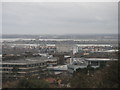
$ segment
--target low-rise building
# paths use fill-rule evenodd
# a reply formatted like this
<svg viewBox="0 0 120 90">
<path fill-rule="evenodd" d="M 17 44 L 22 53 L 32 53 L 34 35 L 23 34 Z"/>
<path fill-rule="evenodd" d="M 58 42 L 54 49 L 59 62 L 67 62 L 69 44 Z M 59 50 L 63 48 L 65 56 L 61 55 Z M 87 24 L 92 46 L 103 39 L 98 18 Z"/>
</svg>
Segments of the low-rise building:
<svg viewBox="0 0 120 90">
<path fill-rule="evenodd" d="M 87 68 L 88 64 L 88 62 L 81 58 L 70 58 L 70 64 L 67 65 L 68 69 L 69 74 L 70 73 L 74 73 L 73 72 L 80 68 Z"/>
<path fill-rule="evenodd" d="M 3 81 L 5 78 L 5 80 L 9 79 L 7 80 L 12 79 L 16 79 L 24 77 L 39 76 L 43 74 L 45 74 L 47 64 L 45 60 L 45 58 L 40 58 L 41 57 L 37 58 L 29 58 L 25 59 L 13 60 L 9 60 L 3 61 L 1 66 L 3 67 L 1 67 L 2 71 L 2 75 Z"/>
<path fill-rule="evenodd" d="M 47 66 L 54 66 L 58 65 L 58 59 L 56 58 L 50 58 L 45 60 L 47 64 Z"/>
<path fill-rule="evenodd" d="M 106 62 L 113 61 L 118 61 L 118 59 L 114 59 L 106 58 L 85 58 L 86 59 L 84 60 L 88 62 L 88 66 L 89 65 L 93 68 L 100 68 L 98 67 L 102 66 L 103 63 L 106 64 Z"/>
<path fill-rule="evenodd" d="M 71 73 L 72 73 L 78 69 L 81 68 L 81 69 L 89 67 L 88 66 L 88 65 L 93 68 L 98 68 L 102 66 L 106 65 L 106 62 L 113 61 L 118 61 L 118 59 L 114 59 L 104 58 L 70 58 L 70 64 L 66 65 L 68 66 L 68 72 Z"/>
</svg>

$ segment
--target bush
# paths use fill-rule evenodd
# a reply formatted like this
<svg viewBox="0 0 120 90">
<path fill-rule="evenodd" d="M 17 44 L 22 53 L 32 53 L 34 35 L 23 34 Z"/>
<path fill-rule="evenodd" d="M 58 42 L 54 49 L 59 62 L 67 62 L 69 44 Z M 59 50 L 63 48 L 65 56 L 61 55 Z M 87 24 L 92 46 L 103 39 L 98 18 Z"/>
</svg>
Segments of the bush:
<svg viewBox="0 0 120 90">
<path fill-rule="evenodd" d="M 49 84 L 46 82 L 42 80 L 36 80 L 38 79 L 31 80 L 27 79 L 29 80 L 25 79 L 21 79 L 16 85 L 15 88 L 49 88 Z"/>
</svg>

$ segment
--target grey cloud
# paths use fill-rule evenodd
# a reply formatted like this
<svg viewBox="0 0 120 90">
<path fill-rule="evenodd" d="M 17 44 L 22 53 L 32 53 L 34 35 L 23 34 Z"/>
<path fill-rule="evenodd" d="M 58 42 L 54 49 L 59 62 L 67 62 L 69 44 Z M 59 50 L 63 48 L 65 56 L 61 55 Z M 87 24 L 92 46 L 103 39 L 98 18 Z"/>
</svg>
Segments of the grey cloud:
<svg viewBox="0 0 120 90">
<path fill-rule="evenodd" d="M 117 18 L 118 20 L 117 13 L 117 3 L 3 3 L 3 33 L 12 34 L 18 33 L 21 34 L 27 34 L 25 33 L 32 34 L 63 34 L 80 33 L 117 33 Z"/>
</svg>

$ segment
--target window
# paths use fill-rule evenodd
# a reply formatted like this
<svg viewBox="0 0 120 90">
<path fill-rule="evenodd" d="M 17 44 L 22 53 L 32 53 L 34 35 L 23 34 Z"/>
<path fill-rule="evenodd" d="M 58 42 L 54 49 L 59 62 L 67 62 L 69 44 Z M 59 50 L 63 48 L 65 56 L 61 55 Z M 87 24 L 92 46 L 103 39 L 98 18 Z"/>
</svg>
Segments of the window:
<svg viewBox="0 0 120 90">
<path fill-rule="evenodd" d="M 97 66 L 98 65 L 98 61 L 92 61 L 91 64 L 93 66 Z"/>
</svg>

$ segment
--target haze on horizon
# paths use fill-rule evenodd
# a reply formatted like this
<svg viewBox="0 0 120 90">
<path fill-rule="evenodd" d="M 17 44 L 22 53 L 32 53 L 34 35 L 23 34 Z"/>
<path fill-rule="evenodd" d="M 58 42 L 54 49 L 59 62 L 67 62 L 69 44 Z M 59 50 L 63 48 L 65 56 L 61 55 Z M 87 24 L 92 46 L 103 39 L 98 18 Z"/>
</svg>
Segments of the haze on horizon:
<svg viewBox="0 0 120 90">
<path fill-rule="evenodd" d="M 46 3 L 38 2 L 40 3 L 30 2 L 32 3 L 24 2 L 3 2 L 2 5 L 2 34 L 59 34 L 57 35 L 62 34 L 117 34 L 118 32 L 118 3 L 116 2 L 79 2 L 75 3 L 69 2 L 58 2 L 60 3 L 54 2 Z"/>
</svg>

